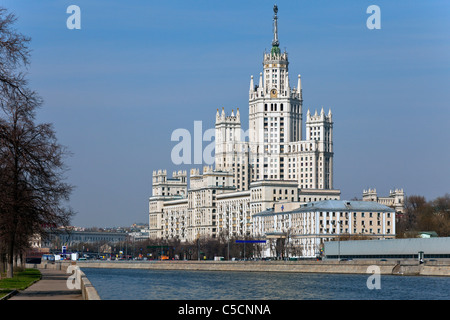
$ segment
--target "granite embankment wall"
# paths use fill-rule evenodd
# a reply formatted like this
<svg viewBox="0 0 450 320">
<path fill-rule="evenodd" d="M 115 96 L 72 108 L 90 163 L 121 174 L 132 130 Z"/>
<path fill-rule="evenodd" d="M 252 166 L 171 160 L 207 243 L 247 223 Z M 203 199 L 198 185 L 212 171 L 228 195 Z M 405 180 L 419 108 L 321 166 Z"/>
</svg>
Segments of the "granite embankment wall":
<svg viewBox="0 0 450 320">
<path fill-rule="evenodd" d="M 380 274 L 407 275 L 448 276 L 450 276 L 450 261 L 439 261 L 427 262 L 424 264 L 418 264 L 418 262 L 405 260 L 401 261 L 356 260 L 354 261 L 245 261 L 144 261 L 140 262 L 132 261 L 128 262 L 124 261 L 78 261 L 77 264 L 80 268 L 111 268 L 144 269 L 171 270 L 212 271 L 238 271 L 273 272 L 325 273 L 348 274 L 364 274 L 373 273 L 371 266 L 378 266 Z"/>
</svg>

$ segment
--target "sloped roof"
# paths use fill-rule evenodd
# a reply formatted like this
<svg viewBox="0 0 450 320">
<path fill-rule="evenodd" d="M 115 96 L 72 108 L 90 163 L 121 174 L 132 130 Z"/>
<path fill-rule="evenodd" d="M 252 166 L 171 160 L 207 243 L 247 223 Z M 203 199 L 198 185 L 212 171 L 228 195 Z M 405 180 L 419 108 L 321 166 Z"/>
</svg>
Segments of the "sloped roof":
<svg viewBox="0 0 450 320">
<path fill-rule="evenodd" d="M 362 201 L 340 200 L 322 200 L 324 201 L 312 202 L 308 203 L 294 210 L 290 211 L 279 212 L 275 212 L 271 209 L 266 210 L 254 215 L 254 216 L 263 215 L 268 215 L 287 214 L 304 212 L 319 211 L 353 211 L 376 212 L 395 212 L 395 210 L 389 207 L 379 203 L 370 201 Z"/>
</svg>

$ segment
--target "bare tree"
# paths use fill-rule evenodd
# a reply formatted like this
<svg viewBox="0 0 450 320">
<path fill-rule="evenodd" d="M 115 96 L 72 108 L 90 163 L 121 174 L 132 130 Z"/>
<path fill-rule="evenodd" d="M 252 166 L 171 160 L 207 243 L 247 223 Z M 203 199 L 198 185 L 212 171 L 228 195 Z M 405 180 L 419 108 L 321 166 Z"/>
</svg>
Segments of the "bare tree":
<svg viewBox="0 0 450 320">
<path fill-rule="evenodd" d="M 405 203 L 406 213 L 401 218 L 396 225 L 396 229 L 397 237 L 415 237 L 420 231 L 435 231 L 438 236 L 446 237 L 450 235 L 450 195 L 446 193 L 446 195 L 439 197 L 432 201 L 426 201 L 425 197 L 416 195 L 409 196 Z"/>
<path fill-rule="evenodd" d="M 62 201 L 67 201 L 72 190 L 72 186 L 64 182 L 65 167 L 63 161 L 68 152 L 64 147 L 58 144 L 52 125 L 47 123 L 41 124 L 35 124 L 36 109 L 42 105 L 42 100 L 35 92 L 28 89 L 24 74 L 20 69 L 28 64 L 29 54 L 28 43 L 30 39 L 16 32 L 12 26 L 16 19 L 14 15 L 0 7 L 0 186 L 0 238 L 6 251 L 8 262 L 8 277 L 13 277 L 13 267 L 14 257 L 21 254 L 29 245 L 30 238 L 34 235 L 40 235 L 44 236 L 49 228 L 68 224 L 73 213 L 62 205 Z"/>
<path fill-rule="evenodd" d="M 436 198 L 432 203 L 433 209 L 435 213 L 436 230 L 439 236 L 446 237 L 450 236 L 450 194 L 447 193 L 443 196 Z"/>
</svg>

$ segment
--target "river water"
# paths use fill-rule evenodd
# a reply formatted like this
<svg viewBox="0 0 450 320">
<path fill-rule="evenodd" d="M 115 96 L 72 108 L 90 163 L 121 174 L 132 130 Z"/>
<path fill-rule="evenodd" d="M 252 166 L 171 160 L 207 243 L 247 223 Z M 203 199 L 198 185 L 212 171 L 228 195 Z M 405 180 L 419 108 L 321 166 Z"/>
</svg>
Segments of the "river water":
<svg viewBox="0 0 450 320">
<path fill-rule="evenodd" d="M 364 275 L 293 273 L 253 272 L 196 271 L 132 269 L 81 268 L 96 289 L 102 300 L 450 300 L 450 277 L 402 276 L 382 275 L 377 279 L 369 279 L 370 274 Z M 376 284 L 375 288 L 369 290 L 368 281 L 372 284 Z"/>
</svg>

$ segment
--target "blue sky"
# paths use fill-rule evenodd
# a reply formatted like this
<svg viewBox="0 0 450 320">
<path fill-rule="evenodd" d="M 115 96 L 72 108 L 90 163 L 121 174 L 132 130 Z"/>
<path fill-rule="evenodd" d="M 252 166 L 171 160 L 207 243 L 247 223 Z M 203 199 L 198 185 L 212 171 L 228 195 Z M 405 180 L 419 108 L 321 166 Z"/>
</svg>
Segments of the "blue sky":
<svg viewBox="0 0 450 320">
<path fill-rule="evenodd" d="M 171 134 L 177 127 L 193 131 L 194 121 L 203 120 L 203 130 L 213 127 L 216 109 L 223 107 L 229 112 L 239 107 L 244 116 L 243 127 L 248 128 L 248 89 L 251 74 L 257 79 L 262 69 L 262 53 L 271 47 L 273 1 L 137 1 L 93 0 L 52 1 L 8 0 L 0 3 L 18 16 L 17 29 L 32 38 L 32 60 L 28 70 L 31 87 L 43 97 L 45 104 L 38 114 L 38 121 L 53 123 L 60 143 L 65 144 L 74 155 L 66 161 L 70 169 L 67 180 L 76 186 L 69 205 L 77 212 L 72 223 L 78 226 L 127 226 L 137 222 L 148 222 L 148 198 L 151 193 L 152 170 L 166 168 L 171 175 L 172 170 L 191 169 L 191 165 L 174 166 L 169 155 L 176 143 L 170 140 Z M 280 47 L 289 53 L 291 83 L 295 83 L 296 75 L 302 74 L 304 115 L 308 109 L 332 108 L 334 122 L 334 187 L 341 190 L 343 200 L 361 196 L 363 189 L 371 187 L 384 197 L 392 188 L 403 188 L 407 195 L 419 194 L 430 200 L 450 192 L 450 164 L 449 131 L 450 107 L 450 1 L 374 1 L 278 1 Z M 68 30 L 66 8 L 73 3 L 81 8 L 81 30 Z M 374 3 L 381 8 L 381 30 L 368 30 L 366 8 Z"/>
</svg>

